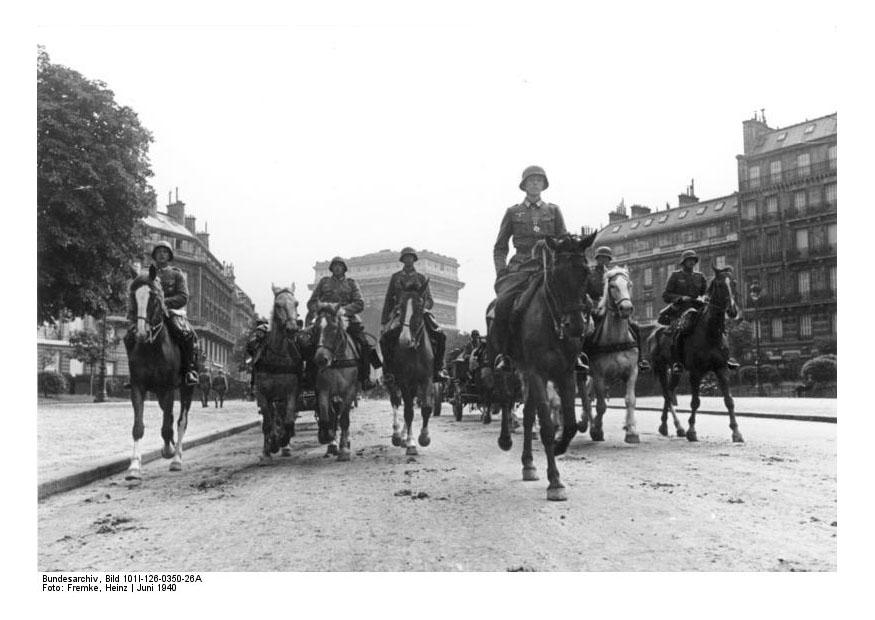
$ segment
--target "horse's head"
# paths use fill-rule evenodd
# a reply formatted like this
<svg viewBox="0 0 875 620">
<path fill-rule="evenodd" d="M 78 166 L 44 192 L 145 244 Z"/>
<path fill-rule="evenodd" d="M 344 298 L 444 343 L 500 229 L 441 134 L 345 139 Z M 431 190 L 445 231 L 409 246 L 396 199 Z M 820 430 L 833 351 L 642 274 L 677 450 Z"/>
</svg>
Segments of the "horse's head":
<svg viewBox="0 0 875 620">
<path fill-rule="evenodd" d="M 327 367 L 340 356 L 344 349 L 346 341 L 344 330 L 344 318 L 340 312 L 338 304 L 322 303 L 316 309 L 316 316 L 313 323 L 313 339 L 316 348 L 314 356 L 314 362 L 319 370 Z"/>
<path fill-rule="evenodd" d="M 592 302 L 586 294 L 586 283 L 590 272 L 585 255 L 585 250 L 592 245 L 597 233 L 582 236 L 570 234 L 545 238 L 545 243 L 550 252 L 550 268 L 548 282 L 549 288 L 557 303 L 563 322 L 573 335 L 579 336 L 584 335 L 592 326 L 588 318 Z"/>
<path fill-rule="evenodd" d="M 724 312 L 731 318 L 736 318 L 738 314 L 738 309 L 736 303 L 736 290 L 737 284 L 731 267 L 718 268 L 714 267 L 715 274 L 708 287 L 707 295 L 711 306 L 722 312 Z"/>
<path fill-rule="evenodd" d="M 399 316 L 402 327 L 398 340 L 399 348 L 415 348 L 424 325 L 425 300 L 424 295 L 428 287 L 429 280 L 427 278 L 422 285 L 410 284 L 402 291 L 398 298 Z"/>
<path fill-rule="evenodd" d="M 599 304 L 622 318 L 629 318 L 634 310 L 631 298 L 632 283 L 628 272 L 624 267 L 616 266 L 609 269 L 605 274 L 605 291 Z"/>
<path fill-rule="evenodd" d="M 152 342 L 163 327 L 166 314 L 163 291 L 157 276 L 157 270 L 153 264 L 147 273 L 139 274 L 132 282 L 130 286 L 130 298 L 129 302 L 135 310 L 136 316 L 136 342 Z"/>
<path fill-rule="evenodd" d="M 272 289 L 274 296 L 274 304 L 272 314 L 272 323 L 281 327 L 287 331 L 296 331 L 298 328 L 298 302 L 294 296 L 295 286 L 293 282 L 290 287 L 278 287 L 272 284 Z"/>
</svg>

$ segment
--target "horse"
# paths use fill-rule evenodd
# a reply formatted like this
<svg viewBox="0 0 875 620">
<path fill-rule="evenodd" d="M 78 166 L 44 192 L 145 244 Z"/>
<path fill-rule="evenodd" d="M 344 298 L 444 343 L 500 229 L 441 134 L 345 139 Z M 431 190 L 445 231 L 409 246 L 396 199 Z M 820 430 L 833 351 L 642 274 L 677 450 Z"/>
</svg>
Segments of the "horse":
<svg viewBox="0 0 875 620">
<path fill-rule="evenodd" d="M 700 386 L 703 376 L 712 371 L 716 378 L 729 415 L 733 442 L 744 442 L 743 437 L 739 431 L 734 411 L 734 401 L 729 390 L 729 370 L 727 366 L 728 355 L 723 344 L 726 327 L 725 323 L 726 317 L 734 318 L 739 314 L 735 299 L 736 283 L 729 268 L 722 269 L 714 268 L 715 274 L 709 283 L 705 296 L 704 308 L 690 334 L 684 338 L 684 366 L 689 375 L 691 394 L 691 413 L 686 438 L 692 442 L 698 441 L 695 425 L 695 417 L 700 404 Z M 651 362 L 662 387 L 664 402 L 659 433 L 667 435 L 666 419 L 668 410 L 676 420 L 676 390 L 681 375 L 671 373 L 670 337 L 667 327 L 663 326 L 654 331 L 648 339 L 648 346 Z M 681 436 L 681 427 L 677 434 Z"/>
<path fill-rule="evenodd" d="M 346 330 L 346 319 L 339 310 L 338 304 L 322 303 L 316 307 L 312 338 L 315 349 L 313 360 L 316 370 L 316 412 L 318 428 L 317 436 L 320 444 L 328 444 L 326 455 L 336 455 L 338 461 L 350 461 L 351 451 L 349 433 L 350 411 L 357 396 L 358 366 L 358 354 L 351 337 Z M 338 425 L 341 431 L 339 442 L 336 436 Z"/>
<path fill-rule="evenodd" d="M 522 478 L 526 481 L 539 480 L 532 456 L 532 441 L 534 421 L 537 412 L 541 440 L 547 460 L 548 489 L 547 500 L 562 501 L 568 499 L 554 457 L 564 453 L 577 430 L 574 406 L 575 386 L 575 366 L 584 338 L 592 328 L 588 298 L 585 293 L 585 285 L 589 272 L 584 252 L 594 241 L 596 232 L 583 237 L 568 234 L 557 237 L 547 237 L 533 248 L 533 256 L 539 256 L 544 271 L 531 286 L 535 287 L 528 305 L 520 311 L 519 324 L 510 337 L 510 351 L 524 382 L 525 401 L 523 411 L 524 442 L 522 456 Z M 512 447 L 511 435 L 513 398 L 505 393 L 502 399 L 502 421 L 498 444 L 501 449 L 508 450 Z M 563 420 L 563 434 L 555 439 L 547 391 L 547 381 L 552 381 L 560 400 Z"/>
<path fill-rule="evenodd" d="M 616 265 L 605 272 L 604 291 L 596 311 L 596 328 L 583 347 L 590 359 L 591 388 L 587 386 L 587 394 L 583 395 L 583 419 L 577 429 L 585 433 L 587 422 L 591 423 L 589 433 L 593 441 L 604 441 L 603 417 L 607 407 L 606 400 L 607 392 L 612 382 L 619 380 L 625 385 L 626 418 L 624 427 L 626 443 L 636 444 L 640 442 L 635 415 L 636 396 L 635 387 L 638 376 L 638 345 L 637 340 L 629 325 L 633 309 L 631 298 L 632 285 L 628 270 Z M 591 403 L 588 394 L 594 392 L 596 399 L 596 416 L 592 418 Z M 680 430 L 680 423 L 675 417 L 675 424 Z"/>
<path fill-rule="evenodd" d="M 270 326 L 262 349 L 254 363 L 253 368 L 258 406 L 262 414 L 263 447 L 259 465 L 267 465 L 272 462 L 272 455 L 282 447 L 284 456 L 290 456 L 289 441 L 295 434 L 296 404 L 300 386 L 300 376 L 303 369 L 303 357 L 298 339 L 297 309 L 299 304 L 294 295 L 295 286 L 279 287 L 272 284 L 274 303 L 270 319 Z"/>
<path fill-rule="evenodd" d="M 141 481 L 141 456 L 139 442 L 144 434 L 143 412 L 146 392 L 151 391 L 155 394 L 163 414 L 161 433 L 164 443 L 161 454 L 165 458 L 171 458 L 170 471 L 181 471 L 182 465 L 183 439 L 187 426 L 193 391 L 193 386 L 187 385 L 182 376 L 182 355 L 179 345 L 172 340 L 165 320 L 169 320 L 160 281 L 156 279 L 157 270 L 153 264 L 146 274 L 138 274 L 130 285 L 130 302 L 136 311 L 136 324 L 126 335 L 124 341 L 128 358 L 131 392 L 131 400 L 134 412 L 133 437 L 133 452 L 125 480 Z M 180 411 L 177 426 L 177 436 L 174 442 L 173 415 L 175 392 L 179 388 Z"/>
<path fill-rule="evenodd" d="M 434 405 L 433 363 L 434 355 L 430 339 L 426 333 L 424 318 L 424 293 L 428 286 L 428 279 L 420 286 L 412 284 L 400 294 L 398 301 L 398 314 L 397 319 L 400 323 L 400 331 L 395 342 L 394 334 L 397 328 L 389 331 L 380 342 L 381 346 L 393 347 L 394 351 L 390 357 L 393 368 L 389 369 L 394 378 L 390 390 L 390 400 L 393 411 L 393 426 L 392 442 L 394 446 L 405 446 L 407 455 L 414 456 L 419 453 L 413 438 L 414 400 L 418 400 L 422 421 L 418 442 L 420 446 L 427 447 L 431 442 L 428 425 Z M 399 418 L 399 410 L 403 402 L 403 430 Z"/>
<path fill-rule="evenodd" d="M 210 370 L 201 370 L 198 374 L 198 387 L 200 394 L 200 398 L 202 405 L 204 408 L 208 407 L 208 401 L 212 383 L 212 376 Z"/>
<path fill-rule="evenodd" d="M 220 374 L 212 378 L 212 388 L 214 395 L 215 408 L 223 408 L 224 400 L 224 396 L 227 391 L 229 386 L 227 377 L 223 374 Z"/>
</svg>

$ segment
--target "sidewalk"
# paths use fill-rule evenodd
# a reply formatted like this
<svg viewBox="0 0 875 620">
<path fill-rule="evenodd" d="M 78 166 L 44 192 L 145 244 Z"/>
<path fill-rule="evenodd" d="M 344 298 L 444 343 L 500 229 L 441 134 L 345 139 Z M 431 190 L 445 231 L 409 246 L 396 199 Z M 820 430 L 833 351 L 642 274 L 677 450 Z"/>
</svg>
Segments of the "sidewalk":
<svg viewBox="0 0 875 620">
<path fill-rule="evenodd" d="M 776 398 L 754 397 L 733 397 L 736 415 L 743 417 L 765 417 L 779 419 L 796 419 L 802 421 L 836 422 L 837 414 L 837 399 L 823 398 Z M 728 415 L 722 397 L 702 397 L 698 413 Z M 636 410 L 651 410 L 662 411 L 663 401 L 662 397 L 649 396 L 636 398 Z M 690 413 L 690 395 L 678 395 L 677 413 Z M 613 398 L 608 401 L 608 407 L 624 407 L 623 398 Z"/>
</svg>

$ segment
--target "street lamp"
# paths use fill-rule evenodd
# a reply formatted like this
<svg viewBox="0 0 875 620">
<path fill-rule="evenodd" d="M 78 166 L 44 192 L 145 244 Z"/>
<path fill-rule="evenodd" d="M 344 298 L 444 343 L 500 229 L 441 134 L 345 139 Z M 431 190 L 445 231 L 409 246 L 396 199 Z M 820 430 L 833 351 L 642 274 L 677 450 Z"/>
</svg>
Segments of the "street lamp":
<svg viewBox="0 0 875 620">
<path fill-rule="evenodd" d="M 763 392 L 760 377 L 760 324 L 758 314 L 759 301 L 761 300 L 761 288 L 758 281 L 754 280 L 749 287 L 749 296 L 754 309 L 755 337 L 755 377 L 757 393 L 759 396 L 763 396 Z"/>
<path fill-rule="evenodd" d="M 100 345 L 100 355 L 99 376 L 98 380 L 99 384 L 97 393 L 94 400 L 95 403 L 101 403 L 106 401 L 107 394 L 106 391 L 106 360 L 107 338 L 106 311 L 104 311 L 101 322 Z"/>
</svg>

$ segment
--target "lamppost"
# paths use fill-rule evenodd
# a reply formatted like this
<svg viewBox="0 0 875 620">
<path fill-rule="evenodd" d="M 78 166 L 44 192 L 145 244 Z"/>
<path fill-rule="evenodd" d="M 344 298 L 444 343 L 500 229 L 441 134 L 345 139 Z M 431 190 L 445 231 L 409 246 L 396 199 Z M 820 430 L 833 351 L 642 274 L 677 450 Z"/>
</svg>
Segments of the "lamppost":
<svg viewBox="0 0 875 620">
<path fill-rule="evenodd" d="M 758 314 L 758 306 L 761 299 L 761 288 L 758 281 L 754 280 L 749 287 L 749 296 L 754 309 L 755 337 L 755 377 L 757 393 L 759 396 L 763 396 L 762 386 L 760 379 L 760 324 Z"/>
<path fill-rule="evenodd" d="M 107 340 L 106 311 L 104 310 L 101 320 L 100 327 L 100 359 L 98 383 L 99 383 L 97 393 L 93 402 L 100 403 L 105 402 L 107 396 L 106 389 L 106 358 Z"/>
</svg>

